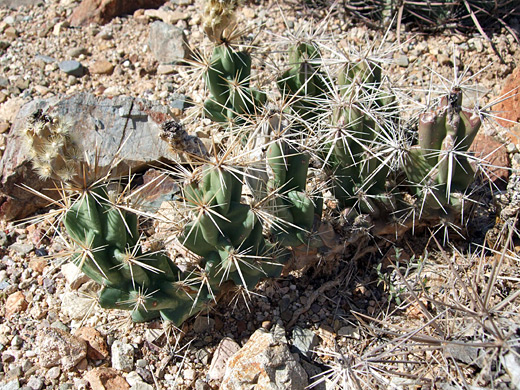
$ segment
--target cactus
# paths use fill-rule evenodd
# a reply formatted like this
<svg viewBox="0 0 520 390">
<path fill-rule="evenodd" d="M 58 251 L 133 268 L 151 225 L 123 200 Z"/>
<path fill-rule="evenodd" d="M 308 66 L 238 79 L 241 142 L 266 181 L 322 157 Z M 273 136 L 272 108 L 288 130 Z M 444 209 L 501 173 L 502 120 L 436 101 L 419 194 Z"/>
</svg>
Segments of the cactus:
<svg viewBox="0 0 520 390">
<path fill-rule="evenodd" d="M 75 255 L 73 260 L 84 273 L 104 287 L 100 292 L 99 301 L 101 307 L 131 310 L 132 319 L 137 322 L 145 321 L 156 317 L 160 314 L 164 318 L 180 324 L 200 307 L 204 301 L 194 299 L 198 290 L 193 287 L 191 289 L 181 288 L 182 274 L 166 255 L 160 252 L 143 252 L 138 231 L 138 221 L 135 213 L 125 211 L 114 203 L 114 191 L 109 190 L 109 186 L 103 185 L 84 192 L 73 204 L 65 214 L 63 222 L 68 234 L 82 250 Z M 206 291 L 205 298 L 210 294 Z"/>
<path fill-rule="evenodd" d="M 290 111 L 296 113 L 303 122 L 310 121 L 321 113 L 320 104 L 320 99 L 324 98 L 327 91 L 326 78 L 320 71 L 319 67 L 321 59 L 319 51 L 315 46 L 310 43 L 303 42 L 292 46 L 289 50 L 289 62 L 290 68 L 285 71 L 278 79 L 278 87 L 282 95 L 282 99 L 289 103 L 289 107 Z"/>
<path fill-rule="evenodd" d="M 434 210 L 445 209 L 449 206 L 456 207 L 460 210 L 460 196 L 456 193 L 463 193 L 474 180 L 475 173 L 468 161 L 467 156 L 468 151 L 481 125 L 480 117 L 471 111 L 462 107 L 462 94 L 460 89 L 454 89 L 449 95 L 442 98 L 437 109 L 421 115 L 418 128 L 418 145 L 411 147 L 407 155 L 403 168 L 409 182 L 415 184 L 416 194 L 426 207 Z"/>
<path fill-rule="evenodd" d="M 251 59 L 250 54 L 246 51 L 236 51 L 226 43 L 215 47 L 205 77 L 206 84 L 209 90 L 211 95 L 206 101 L 204 105 L 205 114 L 211 119 L 217 122 L 221 122 L 234 121 L 236 117 L 240 117 L 253 114 L 265 104 L 266 96 L 263 92 L 249 87 L 250 76 L 251 72 Z"/>
</svg>

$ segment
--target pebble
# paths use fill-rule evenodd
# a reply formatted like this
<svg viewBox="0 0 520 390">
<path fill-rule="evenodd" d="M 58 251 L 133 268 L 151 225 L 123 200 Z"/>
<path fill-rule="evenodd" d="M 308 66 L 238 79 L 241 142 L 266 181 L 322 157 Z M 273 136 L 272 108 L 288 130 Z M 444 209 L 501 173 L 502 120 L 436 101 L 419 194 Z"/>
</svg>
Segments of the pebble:
<svg viewBox="0 0 520 390">
<path fill-rule="evenodd" d="M 39 377 L 35 376 L 31 376 L 28 381 L 27 384 L 28 388 L 29 387 L 33 390 L 38 390 L 42 389 L 44 384 L 43 380 Z"/>
<path fill-rule="evenodd" d="M 14 379 L 13 379 L 3 384 L 0 384 L 0 390 L 15 390 L 20 389 L 20 386 L 18 378 Z"/>
<path fill-rule="evenodd" d="M 84 55 L 88 54 L 88 52 L 86 48 L 84 47 L 77 47 L 70 49 L 68 52 L 68 56 L 72 58 L 76 58 L 83 54 Z"/>
<path fill-rule="evenodd" d="M 16 252 L 20 255 L 25 255 L 29 253 L 34 249 L 34 245 L 31 243 L 14 243 L 9 247 L 10 249 L 15 251 Z"/>
<path fill-rule="evenodd" d="M 75 60 L 67 60 L 59 63 L 59 67 L 61 71 L 65 72 L 66 74 L 71 75 L 77 77 L 81 77 L 85 74 L 85 69 L 81 63 Z"/>
<path fill-rule="evenodd" d="M 292 330 L 292 344 L 303 356 L 310 357 L 314 349 L 318 342 L 318 338 L 312 330 L 308 329 L 303 329 L 297 326 Z"/>
<path fill-rule="evenodd" d="M 193 326 L 193 329 L 195 333 L 202 333 L 206 332 L 211 331 L 214 329 L 215 322 L 212 318 L 204 316 L 200 316 L 195 319 Z"/>
<path fill-rule="evenodd" d="M 61 371 L 60 367 L 56 366 L 49 369 L 47 371 L 45 375 L 46 379 L 50 380 L 51 381 L 59 378 L 61 373 Z"/>
<path fill-rule="evenodd" d="M 129 344 L 117 340 L 113 342 L 111 347 L 112 361 L 112 367 L 118 370 L 128 372 L 132 371 L 134 364 L 134 348 Z"/>
<path fill-rule="evenodd" d="M 129 389 L 132 390 L 154 390 L 154 388 L 152 385 L 142 382 L 137 382 Z"/>
<path fill-rule="evenodd" d="M 114 65 L 110 62 L 106 60 L 99 60 L 95 62 L 90 66 L 89 67 L 89 72 L 93 74 L 100 74 L 107 75 L 112 74 L 112 73 L 114 69 Z"/>
</svg>

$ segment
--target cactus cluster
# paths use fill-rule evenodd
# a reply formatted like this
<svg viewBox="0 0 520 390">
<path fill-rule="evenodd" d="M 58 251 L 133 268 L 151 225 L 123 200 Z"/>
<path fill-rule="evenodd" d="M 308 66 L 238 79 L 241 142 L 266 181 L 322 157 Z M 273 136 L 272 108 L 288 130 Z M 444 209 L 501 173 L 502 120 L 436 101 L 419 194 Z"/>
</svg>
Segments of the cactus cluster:
<svg viewBox="0 0 520 390">
<path fill-rule="evenodd" d="M 85 181 L 68 207 L 63 220 L 66 230 L 79 249 L 73 260 L 85 273 L 103 286 L 99 300 L 102 307 L 131 310 L 133 321 L 142 321 L 159 316 L 178 324 L 207 307 L 232 284 L 248 292 L 263 278 L 279 276 L 293 249 L 303 246 L 321 247 L 317 232 L 322 216 L 324 198 L 333 198 L 327 205 L 328 213 L 347 210 L 352 217 L 366 214 L 385 223 L 398 217 L 405 226 L 411 209 L 419 207 L 420 218 L 438 218 L 460 214 L 462 199 L 473 179 L 474 172 L 468 161 L 468 149 L 480 126 L 480 118 L 462 106 L 462 93 L 456 89 L 440 101 L 438 107 L 420 116 L 417 141 L 406 135 L 399 120 L 399 107 L 392 90 L 386 87 L 381 67 L 366 57 L 354 62 L 346 61 L 332 71 L 322 59 L 319 46 L 300 41 L 288 50 L 288 66 L 276 79 L 282 102 L 280 110 L 273 110 L 262 90 L 251 87 L 251 55 L 245 51 L 237 51 L 223 37 L 231 16 L 223 12 L 210 30 L 216 44 L 204 78 L 210 94 L 204 105 L 205 114 L 221 126 L 228 146 L 206 148 L 198 138 L 189 135 L 181 125 L 171 122 L 164 126 L 162 136 L 173 148 L 180 144 L 193 164 L 179 168 L 189 179 L 181 183 L 182 197 L 174 203 L 187 221 L 176 233 L 177 240 L 194 261 L 187 269 L 181 269 L 163 252 L 146 251 L 139 234 L 137 210 L 131 211 L 119 183 Z M 71 166 L 74 148 L 65 131 L 59 138 L 59 122 L 39 112 L 29 124 L 27 134 L 36 170 L 47 162 L 50 172 L 61 172 L 63 165 Z M 58 153 L 46 154 L 46 144 L 61 140 Z M 66 175 L 45 176 L 68 182 L 78 169 Z M 233 153 L 245 161 L 230 158 Z"/>
</svg>

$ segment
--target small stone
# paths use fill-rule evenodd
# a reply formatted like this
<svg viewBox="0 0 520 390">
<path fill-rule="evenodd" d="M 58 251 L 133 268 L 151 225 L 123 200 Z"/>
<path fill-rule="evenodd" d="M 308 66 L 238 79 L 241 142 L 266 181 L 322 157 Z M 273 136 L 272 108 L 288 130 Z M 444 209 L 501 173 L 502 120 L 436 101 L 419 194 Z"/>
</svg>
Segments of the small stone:
<svg viewBox="0 0 520 390">
<path fill-rule="evenodd" d="M 195 383 L 195 390 L 211 390 L 211 389 L 210 385 L 201 379 L 197 379 Z"/>
<path fill-rule="evenodd" d="M 196 373 L 194 369 L 190 368 L 187 368 L 182 371 L 182 375 L 185 380 L 190 381 L 190 382 L 194 380 L 196 376 Z"/>
<path fill-rule="evenodd" d="M 112 74 L 112 73 L 114 69 L 114 65 L 108 61 L 106 60 L 99 60 L 95 62 L 90 66 L 89 67 L 89 72 L 93 74 L 101 74 L 108 75 Z"/>
<path fill-rule="evenodd" d="M 157 60 L 161 63 L 169 64 L 178 62 L 183 60 L 187 57 L 188 53 L 186 42 L 186 38 L 182 29 L 179 28 L 160 21 L 156 21 L 150 25 L 149 42 L 149 46 L 152 53 Z"/>
<path fill-rule="evenodd" d="M 343 336 L 345 337 L 358 339 L 359 337 L 359 333 L 354 326 L 344 326 L 339 329 L 337 333 L 338 336 Z"/>
<path fill-rule="evenodd" d="M 83 360 L 86 356 L 87 348 L 86 342 L 73 336 L 69 333 L 59 329 L 49 328 L 43 328 L 38 335 L 38 343 L 40 350 L 40 366 L 48 368 L 62 364 L 63 370 L 70 370 Z"/>
<path fill-rule="evenodd" d="M 211 331 L 214 329 L 215 322 L 212 318 L 204 316 L 200 316 L 195 319 L 195 321 L 193 327 L 194 332 L 198 333 L 202 333 L 206 332 Z"/>
<path fill-rule="evenodd" d="M 60 367 L 56 366 L 57 367 L 52 367 L 47 371 L 45 375 L 46 379 L 50 380 L 50 381 L 58 379 L 60 377 L 61 371 Z"/>
<path fill-rule="evenodd" d="M 53 323 L 49 326 L 56 329 L 60 329 L 66 332 L 69 332 L 69 328 L 62 322 L 58 320 L 57 320 L 53 322 L 51 322 Z"/>
<path fill-rule="evenodd" d="M 87 342 L 87 355 L 89 359 L 95 360 L 99 360 L 106 359 L 109 355 L 108 347 L 103 337 L 100 332 L 95 329 L 91 327 L 87 326 L 80 328 L 76 331 L 75 336 L 81 338 Z"/>
<path fill-rule="evenodd" d="M 1 122 L 0 125 L 0 134 L 3 134 L 7 132 L 10 128 L 10 124 L 7 122 Z"/>
<path fill-rule="evenodd" d="M 112 368 L 102 367 L 98 367 L 90 371 L 85 374 L 85 378 L 88 382 L 93 390 L 128 390 L 130 387 L 128 383 L 116 370 Z"/>
<path fill-rule="evenodd" d="M 256 17 L 256 13 L 255 13 L 254 9 L 247 7 L 243 7 L 241 13 L 248 19 L 253 19 Z"/>
<path fill-rule="evenodd" d="M 62 265 L 61 271 L 65 278 L 68 285 L 72 290 L 76 290 L 82 285 L 91 279 L 86 275 L 73 263 L 66 263 Z"/>
<path fill-rule="evenodd" d="M 240 345 L 230 338 L 226 337 L 221 340 L 215 351 L 213 355 L 208 373 L 208 378 L 212 380 L 220 380 L 223 378 L 225 371 L 225 366 L 229 358 L 233 355 L 240 350 Z"/>
<path fill-rule="evenodd" d="M 61 71 L 65 72 L 66 74 L 71 75 L 77 77 L 82 77 L 85 73 L 85 69 L 81 63 L 77 61 L 73 60 L 67 60 L 59 63 L 59 67 Z"/>
<path fill-rule="evenodd" d="M 477 347 L 473 347 L 464 345 L 453 344 L 449 344 L 446 348 L 448 354 L 452 356 L 453 358 L 466 364 L 474 365 L 481 368 L 484 362 L 484 354 L 481 354 L 481 349 Z"/>
<path fill-rule="evenodd" d="M 41 390 L 44 384 L 43 380 L 39 377 L 35 376 L 31 376 L 28 381 L 27 384 L 27 386 L 31 388 L 33 390 Z"/>
<path fill-rule="evenodd" d="M 19 32 L 13 27 L 11 26 L 7 28 L 4 31 L 5 36 L 10 37 L 8 38 L 13 38 L 13 39 L 18 37 L 19 36 Z"/>
<path fill-rule="evenodd" d="M 29 85 L 29 80 L 27 80 L 21 77 L 19 77 L 16 81 L 14 85 L 22 91 L 28 89 L 30 84 Z"/>
<path fill-rule="evenodd" d="M 69 50 L 68 55 L 72 58 L 76 58 L 83 54 L 84 55 L 88 54 L 88 52 L 86 48 L 84 47 L 76 47 Z"/>
<path fill-rule="evenodd" d="M 159 64 L 157 68 L 157 74 L 161 74 L 165 75 L 172 74 L 176 72 L 176 68 L 174 65 L 164 64 Z"/>
<path fill-rule="evenodd" d="M 112 367 L 118 370 L 128 372 L 132 371 L 134 363 L 134 348 L 129 344 L 124 343 L 116 339 L 112 345 L 111 349 L 112 357 Z"/>
<path fill-rule="evenodd" d="M 14 251 L 21 255 L 25 255 L 32 251 L 34 249 L 34 245 L 31 243 L 13 243 L 9 248 Z"/>
<path fill-rule="evenodd" d="M 30 261 L 29 263 L 29 267 L 35 272 L 41 274 L 42 274 L 44 270 L 47 265 L 47 261 L 46 259 L 38 258 L 40 259 L 35 259 Z"/>
<path fill-rule="evenodd" d="M 316 335 L 312 330 L 308 329 L 303 329 L 297 326 L 293 329 L 292 336 L 292 343 L 295 348 L 303 355 L 307 357 L 310 357 L 315 346 L 317 345 L 318 339 Z"/>
<path fill-rule="evenodd" d="M 152 385 L 142 382 L 137 381 L 130 389 L 131 390 L 154 390 L 154 388 Z"/>
<path fill-rule="evenodd" d="M 151 372 L 148 369 L 140 367 L 136 367 L 136 371 L 142 379 L 144 381 L 148 383 L 153 383 L 153 376 Z"/>
<path fill-rule="evenodd" d="M 147 360 L 145 359 L 138 359 L 136 362 L 136 367 L 138 367 L 145 368 L 148 364 Z"/>
<path fill-rule="evenodd" d="M 103 40 L 111 40 L 113 39 L 113 35 L 111 31 L 108 29 L 104 29 L 100 31 L 96 36 L 102 39 Z"/>
<path fill-rule="evenodd" d="M 7 318 L 11 318 L 15 313 L 19 313 L 24 311 L 27 309 L 28 305 L 24 295 L 21 291 L 17 291 L 8 297 L 5 303 L 5 314 Z"/>
<path fill-rule="evenodd" d="M 45 95 L 49 92 L 49 88 L 41 85 L 36 85 L 34 88 L 36 92 L 38 92 L 41 96 Z"/>
<path fill-rule="evenodd" d="M 0 390 L 15 390 L 20 389 L 20 386 L 18 378 L 14 379 L 13 379 L 5 383 L 0 385 Z"/>
<path fill-rule="evenodd" d="M 287 345 L 262 328 L 254 332 L 241 350 L 236 353 L 227 361 L 225 374 L 221 386 L 221 390 L 235 390 L 247 388 L 298 389 L 304 389 L 308 384 L 307 374 L 291 353 Z"/>
</svg>

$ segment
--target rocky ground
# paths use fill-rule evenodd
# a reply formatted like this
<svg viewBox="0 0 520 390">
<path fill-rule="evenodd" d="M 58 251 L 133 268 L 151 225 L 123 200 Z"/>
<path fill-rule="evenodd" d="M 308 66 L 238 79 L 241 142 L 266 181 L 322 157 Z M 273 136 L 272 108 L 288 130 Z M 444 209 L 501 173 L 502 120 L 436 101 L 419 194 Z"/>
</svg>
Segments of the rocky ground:
<svg viewBox="0 0 520 390">
<path fill-rule="evenodd" d="M 245 389 L 247 380 L 253 381 L 251 367 L 262 364 L 261 377 L 267 383 L 276 382 L 280 388 L 301 389 L 314 382 L 320 388 L 333 388 L 333 382 L 346 388 L 452 389 L 461 388 L 520 389 L 518 285 L 519 279 L 519 247 L 511 243 L 489 249 L 486 257 L 477 258 L 471 254 L 483 239 L 455 240 L 448 253 L 441 252 L 426 231 L 402 237 L 395 246 L 375 239 L 350 248 L 323 265 L 260 284 L 251 296 L 230 295 L 208 312 L 186 322 L 180 330 L 159 321 L 131 325 L 126 312 L 101 310 L 94 299 L 98 287 L 67 262 L 67 243 L 58 236 L 49 236 L 52 220 L 29 224 L 2 221 L 0 236 L 0 389 L 143 389 L 216 389 L 221 385 L 227 360 L 226 388 Z M 92 23 L 77 27 L 69 19 L 79 2 L 72 0 L 46 0 L 11 9 L 0 3 L 0 150 L 4 151 L 19 107 L 34 99 L 88 92 L 103 97 L 125 95 L 149 99 L 169 108 L 195 132 L 204 133 L 205 122 L 188 118 L 204 97 L 203 83 L 196 67 L 170 64 L 188 58 L 189 46 L 203 53 L 212 47 L 201 29 L 201 3 L 193 0 L 172 0 L 158 10 L 138 10 L 129 16 L 115 17 L 106 24 Z M 400 34 L 401 45 L 390 54 L 389 73 L 395 85 L 413 94 L 415 101 L 426 103 L 428 89 L 448 90 L 454 77 L 466 80 L 469 105 L 476 101 L 483 106 L 502 96 L 505 84 L 519 85 L 520 73 L 513 71 L 520 60 L 520 45 L 505 31 L 492 35 L 493 46 L 484 37 L 449 34 L 431 36 L 404 31 Z M 243 39 L 259 44 L 254 69 L 259 73 L 273 70 L 281 53 L 268 48 L 299 32 L 324 19 L 327 10 L 300 7 L 299 2 L 248 2 L 239 14 L 239 25 L 250 30 Z M 499 215 L 497 229 L 508 221 L 496 204 L 510 205 L 517 201 L 520 131 L 506 121 L 488 121 L 477 149 L 492 154 L 489 164 L 508 169 L 494 172 L 512 183 L 496 192 L 483 210 Z M 354 47 L 361 51 L 373 42 L 380 43 L 380 35 L 336 12 L 327 19 L 326 34 L 316 36 L 331 47 Z M 493 108 L 492 114 L 517 122 L 520 114 L 507 102 Z M 385 42 L 397 46 L 397 35 L 391 31 Z M 377 248 L 378 252 L 364 253 L 363 246 Z M 492 213 L 482 219 L 494 221 Z"/>
</svg>

